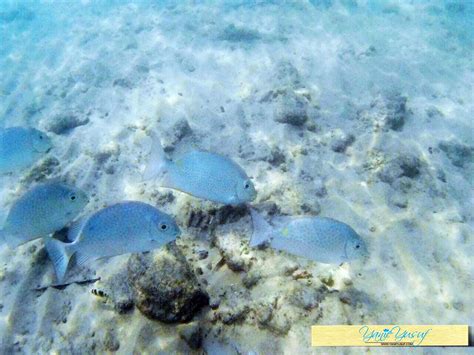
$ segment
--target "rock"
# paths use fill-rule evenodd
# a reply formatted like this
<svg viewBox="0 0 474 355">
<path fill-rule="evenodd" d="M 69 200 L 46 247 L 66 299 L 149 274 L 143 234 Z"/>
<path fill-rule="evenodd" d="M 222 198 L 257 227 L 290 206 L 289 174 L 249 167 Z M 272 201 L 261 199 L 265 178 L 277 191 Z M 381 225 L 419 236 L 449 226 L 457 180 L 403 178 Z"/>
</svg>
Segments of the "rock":
<svg viewBox="0 0 474 355">
<path fill-rule="evenodd" d="M 335 152 L 340 153 L 344 153 L 349 146 L 353 144 L 355 140 L 355 136 L 352 134 L 346 134 L 342 132 L 337 132 L 331 144 L 331 149 Z"/>
<path fill-rule="evenodd" d="M 247 305 L 240 302 L 236 302 L 235 299 L 231 304 L 221 305 L 217 314 L 217 318 L 221 320 L 224 324 L 228 325 L 243 322 L 250 310 Z"/>
<path fill-rule="evenodd" d="M 49 131 L 59 135 L 68 133 L 75 128 L 89 123 L 89 118 L 86 116 L 76 112 L 66 112 L 68 113 L 63 113 L 52 117 L 50 121 L 46 124 L 45 128 Z"/>
<path fill-rule="evenodd" d="M 202 330 L 198 322 L 192 322 L 188 324 L 178 325 L 177 330 L 179 335 L 188 345 L 192 349 L 197 349 L 201 348 L 203 335 L 202 334 Z"/>
<path fill-rule="evenodd" d="M 199 310 L 209 304 L 209 297 L 205 291 L 200 288 L 198 281 L 184 257 L 175 244 L 172 243 L 156 252 L 143 255 L 134 255 L 129 259 L 128 268 L 128 274 L 129 280 L 135 292 L 135 302 L 139 310 L 147 317 L 169 323 L 190 321 Z"/>
<path fill-rule="evenodd" d="M 313 198 L 312 197 L 309 201 L 302 203 L 300 207 L 302 214 L 313 215 L 319 215 L 321 211 L 321 207 L 318 201 Z"/>
<path fill-rule="evenodd" d="M 377 173 L 381 181 L 391 184 L 396 180 L 400 178 L 405 177 L 411 179 L 416 178 L 420 174 L 421 168 L 421 163 L 420 159 L 413 155 L 405 155 L 400 155 L 396 157 L 384 165 L 382 169 Z"/>
<path fill-rule="evenodd" d="M 249 289 L 255 286 L 262 277 L 260 273 L 258 272 L 250 271 L 243 277 L 242 282 L 245 287 Z"/>
<path fill-rule="evenodd" d="M 305 98 L 295 94 L 294 92 L 290 91 L 277 97 L 276 106 L 274 112 L 274 120 L 280 123 L 284 123 L 299 127 L 304 125 L 308 118 L 307 111 L 308 107 L 307 101 Z"/>
<path fill-rule="evenodd" d="M 273 305 L 269 303 L 259 303 L 255 308 L 255 315 L 258 322 L 260 326 L 266 326 L 271 321 L 273 314 Z"/>
<path fill-rule="evenodd" d="M 267 161 L 269 163 L 274 166 L 280 166 L 280 165 L 285 163 L 286 161 L 286 157 L 283 151 L 282 151 L 277 147 L 273 147 L 270 152 L 268 156 L 266 156 L 263 160 Z"/>
<path fill-rule="evenodd" d="M 389 198 L 390 203 L 397 207 L 402 208 L 406 208 L 408 204 L 408 201 L 406 197 L 398 194 L 393 194 L 395 195 L 391 195 Z"/>
<path fill-rule="evenodd" d="M 386 108 L 385 125 L 389 128 L 397 131 L 402 129 L 405 123 L 406 118 L 408 114 L 406 106 L 407 98 L 398 93 L 390 94 L 386 99 Z"/>
<path fill-rule="evenodd" d="M 296 86 L 301 84 L 301 77 L 298 71 L 291 62 L 283 61 L 278 64 L 277 69 L 277 78 L 279 82 L 283 85 Z"/>
<path fill-rule="evenodd" d="M 224 29 L 222 33 L 219 37 L 220 40 L 231 42 L 253 42 L 261 38 L 260 32 L 236 26 L 234 24 L 230 24 Z"/>
<path fill-rule="evenodd" d="M 132 310 L 134 305 L 134 295 L 133 290 L 129 282 L 126 268 L 121 268 L 119 271 L 103 281 L 103 287 L 107 295 L 107 299 L 113 304 L 114 310 L 120 314 L 126 313 Z"/>
<path fill-rule="evenodd" d="M 207 258 L 209 254 L 210 253 L 206 250 L 199 250 L 198 253 L 198 258 L 199 260 L 203 260 Z"/>
<path fill-rule="evenodd" d="M 21 180 L 28 183 L 33 182 L 37 182 L 45 180 L 53 174 L 56 169 L 60 164 L 59 160 L 54 157 L 47 156 L 35 165 Z"/>
<path fill-rule="evenodd" d="M 289 301 L 290 303 L 299 308 L 306 310 L 310 310 L 315 308 L 319 306 L 320 302 L 324 299 L 325 295 L 324 290 L 326 290 L 325 286 L 318 289 L 318 288 L 302 286 L 295 289 L 292 295 L 290 296 Z"/>
<path fill-rule="evenodd" d="M 473 163 L 474 147 L 468 146 L 451 140 L 449 141 L 443 141 L 438 144 L 439 148 L 446 154 L 448 158 L 454 166 L 463 168 L 467 163 Z"/>
<path fill-rule="evenodd" d="M 407 101 L 407 97 L 403 96 L 399 93 L 395 92 L 391 92 L 380 96 L 371 103 L 371 110 L 368 115 L 372 116 L 375 115 L 375 118 L 384 129 L 389 129 L 399 131 L 403 128 L 404 125 L 409 113 L 406 106 Z M 360 117 L 364 117 L 363 113 Z"/>
<path fill-rule="evenodd" d="M 112 352 L 117 352 L 120 347 L 120 343 L 117 338 L 115 333 L 113 329 L 108 329 L 105 334 L 103 344 L 105 350 Z"/>
<path fill-rule="evenodd" d="M 165 152 L 169 152 L 173 151 L 177 143 L 178 143 L 187 136 L 191 135 L 193 131 L 192 130 L 188 122 L 185 118 L 179 119 L 169 127 L 165 128 L 164 134 L 162 136 L 162 142 L 163 148 Z"/>
<path fill-rule="evenodd" d="M 227 205 L 219 208 L 211 208 L 207 210 L 191 210 L 187 218 L 187 226 L 189 227 L 205 229 L 213 229 L 215 226 L 228 223 L 232 223 L 237 221 L 248 214 L 248 207 L 244 205 L 234 206 Z"/>
</svg>

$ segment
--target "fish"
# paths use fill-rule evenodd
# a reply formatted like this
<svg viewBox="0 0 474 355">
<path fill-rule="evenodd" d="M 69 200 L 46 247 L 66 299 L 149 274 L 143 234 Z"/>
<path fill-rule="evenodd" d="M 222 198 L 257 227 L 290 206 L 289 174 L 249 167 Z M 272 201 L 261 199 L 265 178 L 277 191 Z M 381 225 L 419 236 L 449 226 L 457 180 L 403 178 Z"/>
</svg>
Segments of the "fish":
<svg viewBox="0 0 474 355">
<path fill-rule="evenodd" d="M 73 242 L 65 243 L 53 238 L 47 239 L 45 246 L 48 254 L 53 263 L 58 282 L 62 282 L 66 274 L 71 257 L 74 256 L 76 266 L 81 266 L 92 260 L 124 254 L 144 252 L 159 248 L 164 245 L 175 240 L 182 233 L 171 216 L 146 203 L 135 201 L 124 201 L 104 208 L 75 222 L 68 231 L 68 240 Z"/>
<path fill-rule="evenodd" d="M 152 146 L 147 167 L 143 176 L 145 180 L 159 179 L 160 186 L 178 190 L 199 198 L 228 205 L 238 205 L 253 201 L 257 194 L 253 183 L 242 168 L 229 158 L 215 153 L 193 150 L 185 154 L 175 161 L 167 159 L 160 142 L 156 135 L 152 134 Z"/>
<path fill-rule="evenodd" d="M 363 239 L 348 225 L 340 221 L 333 219 L 324 217 L 304 216 L 295 217 L 285 216 L 274 217 L 271 224 L 264 219 L 256 210 L 252 208 L 251 213 L 253 225 L 253 233 L 249 245 L 253 248 L 266 243 L 273 249 L 284 251 L 294 255 L 306 258 L 315 261 L 327 264 L 339 264 L 359 259 L 364 259 L 368 257 L 368 251 L 367 246 Z"/>
<path fill-rule="evenodd" d="M 71 222 L 84 208 L 89 201 L 86 193 L 80 189 L 60 182 L 50 182 L 34 186 L 13 203 L 2 229 L 0 231 L 0 240 L 4 241 L 11 249 L 15 248 L 27 242 L 41 237 L 45 237 L 61 229 Z"/>
<path fill-rule="evenodd" d="M 15 127 L 5 128 L 0 130 L 0 174 L 12 173 L 23 169 L 30 166 L 38 160 L 52 148 L 52 143 L 50 138 L 43 132 L 33 128 Z"/>
</svg>

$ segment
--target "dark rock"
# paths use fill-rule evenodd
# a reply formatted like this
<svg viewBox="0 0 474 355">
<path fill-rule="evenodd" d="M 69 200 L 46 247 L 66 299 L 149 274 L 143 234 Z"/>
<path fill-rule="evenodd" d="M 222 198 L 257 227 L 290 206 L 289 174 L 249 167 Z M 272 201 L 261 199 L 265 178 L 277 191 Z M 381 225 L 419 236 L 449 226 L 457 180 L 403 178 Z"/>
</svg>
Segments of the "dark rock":
<svg viewBox="0 0 474 355">
<path fill-rule="evenodd" d="M 399 131 L 403 128 L 404 125 L 409 113 L 406 105 L 407 101 L 407 97 L 403 96 L 399 93 L 395 92 L 390 92 L 379 97 L 372 102 L 371 105 L 372 114 L 378 119 L 385 129 L 389 129 Z"/>
<path fill-rule="evenodd" d="M 69 133 L 73 129 L 80 126 L 85 125 L 89 122 L 89 117 L 74 112 L 70 112 L 54 116 L 45 127 L 49 131 L 59 135 Z"/>
<path fill-rule="evenodd" d="M 59 160 L 54 157 L 48 156 L 42 160 L 31 169 L 22 179 L 22 181 L 29 182 L 37 182 L 45 180 L 52 175 L 60 164 Z"/>
<path fill-rule="evenodd" d="M 116 352 L 120 347 L 120 343 L 117 338 L 115 333 L 113 329 L 108 329 L 105 334 L 103 344 L 105 350 L 107 351 Z"/>
<path fill-rule="evenodd" d="M 201 348 L 203 336 L 202 332 L 202 328 L 200 326 L 197 322 L 193 322 L 188 324 L 178 326 L 178 333 L 181 338 L 186 342 L 191 349 L 197 349 Z"/>
<path fill-rule="evenodd" d="M 187 226 L 190 227 L 205 229 L 213 229 L 215 226 L 228 223 L 232 223 L 237 221 L 248 214 L 248 209 L 246 205 L 234 206 L 227 205 L 219 208 L 212 208 L 206 211 L 204 210 L 192 210 L 187 218 Z"/>
<path fill-rule="evenodd" d="M 386 111 L 385 123 L 387 127 L 393 130 L 397 131 L 402 129 L 405 123 L 406 118 L 408 114 L 406 106 L 407 98 L 398 93 L 396 93 L 387 97 L 386 105 L 387 113 Z"/>
<path fill-rule="evenodd" d="M 454 166 L 463 168 L 467 163 L 472 163 L 474 154 L 474 147 L 469 146 L 450 140 L 452 141 L 444 141 L 439 143 L 439 148 L 446 154 L 448 158 Z"/>
<path fill-rule="evenodd" d="M 209 302 L 209 304 L 210 308 L 215 310 L 215 309 L 219 308 L 221 301 L 220 299 L 216 297 L 217 298 L 211 298 Z"/>
<path fill-rule="evenodd" d="M 120 314 L 124 314 L 132 310 L 134 305 L 134 292 L 131 286 L 128 278 L 127 271 L 124 267 L 119 270 L 114 274 L 103 281 L 103 286 L 106 291 L 106 296 L 113 306 L 114 310 Z"/>
<path fill-rule="evenodd" d="M 317 289 L 312 287 L 311 288 L 305 287 L 298 287 L 291 296 L 289 300 L 293 305 L 299 308 L 306 310 L 310 310 L 319 306 L 320 302 L 324 299 L 325 295 L 325 288 L 321 288 Z"/>
<path fill-rule="evenodd" d="M 134 255 L 129 259 L 128 268 L 128 276 L 131 284 L 135 291 L 135 302 L 139 310 L 147 317 L 168 323 L 189 321 L 203 307 L 209 305 L 209 297 L 205 291 L 200 288 L 198 281 L 184 257 L 175 244 L 170 244 L 154 253 L 149 253 L 145 255 Z"/>
<path fill-rule="evenodd" d="M 133 85 L 130 80 L 129 80 L 125 78 L 121 78 L 114 80 L 113 85 L 113 86 L 117 86 L 128 89 L 132 89 L 133 87 Z"/>
<path fill-rule="evenodd" d="M 286 92 L 285 94 L 278 96 L 274 113 L 274 120 L 280 123 L 284 123 L 299 127 L 304 125 L 308 118 L 307 111 L 308 108 L 307 101 L 305 98 L 295 94 L 294 92 Z"/>
<path fill-rule="evenodd" d="M 311 199 L 307 202 L 302 203 L 300 207 L 301 211 L 303 214 L 314 215 L 318 215 L 321 211 L 321 207 L 318 201 L 314 199 Z"/>
<path fill-rule="evenodd" d="M 245 287 L 249 289 L 255 286 L 262 277 L 259 272 L 249 272 L 243 277 L 242 282 Z"/>
<path fill-rule="evenodd" d="M 355 136 L 352 134 L 347 134 L 341 133 L 337 135 L 331 143 L 331 148 L 334 152 L 343 153 L 344 153 L 349 146 L 352 145 L 355 140 Z"/>
<path fill-rule="evenodd" d="M 207 258 L 209 254 L 210 253 L 206 250 L 199 250 L 198 253 L 198 258 L 199 260 L 203 260 Z"/>
<path fill-rule="evenodd" d="M 240 303 L 237 303 L 230 305 L 221 306 L 217 315 L 221 322 L 228 325 L 241 322 L 245 319 L 250 310 L 248 306 L 244 304 Z"/>
<path fill-rule="evenodd" d="M 162 142 L 165 152 L 169 152 L 173 151 L 177 143 L 178 143 L 187 136 L 192 135 L 192 130 L 188 122 L 185 118 L 181 118 L 172 125 L 165 130 L 164 138 Z"/>
<path fill-rule="evenodd" d="M 284 153 L 277 147 L 273 147 L 270 152 L 270 153 L 264 160 L 268 162 L 272 165 L 275 166 L 280 166 L 280 165 L 285 163 L 286 161 L 286 157 Z"/>
<path fill-rule="evenodd" d="M 220 40 L 231 42 L 252 42 L 260 39 L 261 37 L 260 32 L 236 26 L 234 24 L 230 24 L 224 29 L 222 33 L 219 37 Z"/>
<path fill-rule="evenodd" d="M 420 159 L 413 155 L 407 155 L 398 156 L 387 163 L 378 173 L 378 175 L 381 181 L 391 184 L 396 180 L 403 177 L 406 177 L 410 179 L 416 178 L 420 174 L 421 168 L 421 163 Z"/>
</svg>

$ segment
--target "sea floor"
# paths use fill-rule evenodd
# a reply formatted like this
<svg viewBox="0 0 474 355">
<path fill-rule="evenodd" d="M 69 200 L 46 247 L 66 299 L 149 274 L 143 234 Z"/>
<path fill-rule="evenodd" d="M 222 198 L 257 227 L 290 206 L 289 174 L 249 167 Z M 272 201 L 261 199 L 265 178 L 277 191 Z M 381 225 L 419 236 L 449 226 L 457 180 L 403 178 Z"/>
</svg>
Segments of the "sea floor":
<svg viewBox="0 0 474 355">
<path fill-rule="evenodd" d="M 68 274 L 71 281 L 100 277 L 98 282 L 35 290 L 54 281 L 54 273 L 40 239 L 12 250 L 0 245 L 0 353 L 41 353 L 201 353 L 218 354 L 341 353 L 341 349 L 318 349 L 310 347 L 310 325 L 318 324 L 473 324 L 474 254 L 473 24 L 474 8 L 470 1 L 412 1 L 327 0 L 275 2 L 271 1 L 195 2 L 139 1 L 127 4 L 121 1 L 3 1 L 0 5 L 0 127 L 31 126 L 47 132 L 55 145 L 45 158 L 26 171 L 0 177 L 0 221 L 4 220 L 12 203 L 28 188 L 41 181 L 58 178 L 86 190 L 91 198 L 85 213 L 122 200 L 143 200 L 173 215 L 185 232 L 174 246 L 139 256 L 125 255 L 93 262 Z M 141 178 L 147 159 L 150 131 L 156 132 L 171 159 L 196 148 L 226 155 L 238 163 L 252 178 L 259 193 L 252 206 L 265 215 L 317 215 L 335 218 L 352 226 L 367 242 L 370 256 L 366 262 L 334 265 L 313 262 L 267 248 L 253 249 L 247 246 L 253 228 L 248 210 L 208 203 Z M 163 265 L 174 265 L 210 298 L 186 323 L 165 323 L 157 319 L 167 318 L 159 287 L 166 287 Z M 383 349 L 376 353 L 405 353 L 405 349 Z M 433 348 L 418 352 L 435 354 L 447 351 Z M 346 349 L 343 353 L 360 353 L 361 349 Z M 460 347 L 455 353 L 468 353 Z"/>
</svg>

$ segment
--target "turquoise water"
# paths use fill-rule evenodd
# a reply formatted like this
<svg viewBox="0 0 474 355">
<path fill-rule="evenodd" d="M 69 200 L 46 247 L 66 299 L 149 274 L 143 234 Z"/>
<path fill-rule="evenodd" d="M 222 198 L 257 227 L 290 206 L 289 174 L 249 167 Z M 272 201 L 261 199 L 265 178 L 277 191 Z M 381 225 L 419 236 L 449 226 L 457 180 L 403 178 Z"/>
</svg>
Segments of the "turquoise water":
<svg viewBox="0 0 474 355">
<path fill-rule="evenodd" d="M 137 255 L 126 254 L 70 267 L 68 282 L 87 280 L 59 288 L 45 287 L 57 282 L 41 238 L 12 249 L 0 244 L 0 353 L 161 353 L 340 353 L 339 349 L 311 349 L 308 328 L 313 324 L 473 324 L 473 183 L 474 179 L 473 74 L 474 3 L 470 1 L 378 1 L 362 0 L 276 1 L 0 1 L 0 6 L 0 128 L 27 127 L 41 130 L 52 140 L 52 149 L 37 156 L 31 165 L 0 175 L 0 225 L 4 226 L 10 209 L 27 190 L 50 180 L 61 181 L 85 190 L 90 200 L 78 219 L 125 199 L 145 202 L 172 216 L 183 231 L 175 246 Z M 249 204 L 269 221 L 281 215 L 330 217 L 350 225 L 368 246 L 369 260 L 328 265 L 268 248 L 249 248 L 252 224 L 248 208 L 213 203 L 142 178 L 149 156 L 153 131 L 169 158 L 176 162 L 192 149 L 213 152 L 233 160 L 250 178 L 258 194 Z M 211 186 L 223 176 L 215 174 L 203 177 Z M 65 229 L 54 236 L 67 241 Z"/>
</svg>

